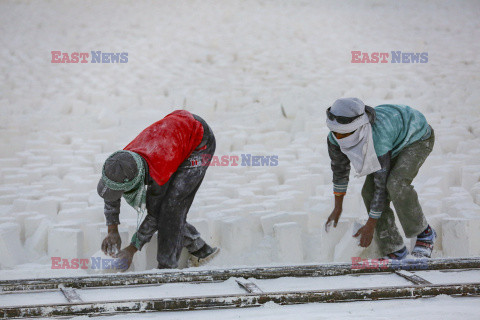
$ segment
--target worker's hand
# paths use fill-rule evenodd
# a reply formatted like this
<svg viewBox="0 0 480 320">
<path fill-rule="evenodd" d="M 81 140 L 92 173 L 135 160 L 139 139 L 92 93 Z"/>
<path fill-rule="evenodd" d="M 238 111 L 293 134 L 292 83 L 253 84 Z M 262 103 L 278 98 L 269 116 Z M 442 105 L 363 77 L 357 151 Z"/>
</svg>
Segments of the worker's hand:
<svg viewBox="0 0 480 320">
<path fill-rule="evenodd" d="M 118 253 L 121 247 L 121 239 L 119 234 L 118 231 L 109 231 L 109 232 L 103 241 L 101 247 L 102 251 L 107 255 L 113 256 Z"/>
<path fill-rule="evenodd" d="M 366 224 L 360 228 L 357 232 L 353 237 L 357 237 L 360 236 L 360 241 L 359 245 L 366 248 L 367 247 L 371 244 L 373 237 L 376 224 L 376 219 L 369 218 Z"/>
<path fill-rule="evenodd" d="M 130 245 L 123 249 L 118 252 L 119 253 L 114 256 L 117 260 L 118 258 L 117 268 L 122 270 L 125 271 L 129 268 L 132 262 L 134 254 L 136 253 L 137 249 L 136 247 L 130 244 Z"/>
<path fill-rule="evenodd" d="M 328 218 L 326 223 L 325 226 L 325 231 L 328 232 L 332 224 L 333 224 L 334 229 L 337 226 L 339 218 L 340 218 L 342 211 L 342 207 L 338 207 L 336 206 Z"/>
</svg>

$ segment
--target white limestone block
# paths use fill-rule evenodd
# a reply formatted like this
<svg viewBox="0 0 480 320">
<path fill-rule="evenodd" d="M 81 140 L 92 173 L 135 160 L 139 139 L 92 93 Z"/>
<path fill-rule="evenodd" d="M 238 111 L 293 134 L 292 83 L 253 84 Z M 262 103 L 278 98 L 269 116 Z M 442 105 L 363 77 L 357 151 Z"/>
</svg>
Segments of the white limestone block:
<svg viewBox="0 0 480 320">
<path fill-rule="evenodd" d="M 87 202 L 79 201 L 65 201 L 60 204 L 60 210 L 77 209 L 84 209 L 88 207 L 88 203 Z"/>
<path fill-rule="evenodd" d="M 158 263 L 156 258 L 157 256 L 158 240 L 158 236 L 156 232 L 152 237 L 150 241 L 144 245 L 141 251 L 137 251 L 133 259 L 131 270 L 138 271 L 150 270 L 157 267 Z M 130 238 L 127 243 L 130 244 Z M 121 247 L 124 247 L 128 244 L 126 244 Z M 131 235 L 133 236 L 133 232 Z"/>
<path fill-rule="evenodd" d="M 239 255 L 240 254 L 251 245 L 251 238 L 250 231 L 247 219 L 238 217 L 229 217 L 221 220 L 221 227 L 220 231 L 221 243 L 222 250 L 231 254 Z"/>
<path fill-rule="evenodd" d="M 111 154 L 112 153 L 102 153 L 100 154 L 96 154 L 94 157 L 94 171 L 96 174 L 100 174 L 102 173 L 102 169 L 105 161 Z"/>
<path fill-rule="evenodd" d="M 46 197 L 41 199 L 29 201 L 26 206 L 26 211 L 35 211 L 41 214 L 48 215 L 46 216 L 54 217 L 57 215 L 60 201 L 64 199 L 61 198 L 53 197 Z"/>
<path fill-rule="evenodd" d="M 424 213 L 426 217 L 433 216 L 440 214 L 442 211 L 443 206 L 443 202 L 440 200 L 432 199 L 430 200 L 422 201 L 421 206 Z"/>
<path fill-rule="evenodd" d="M 204 239 L 204 241 L 208 243 L 212 242 L 212 240 L 210 236 L 209 227 L 209 223 L 206 219 L 202 218 L 199 218 L 195 219 L 189 219 L 188 222 L 195 227 L 200 234 L 202 239 Z"/>
<path fill-rule="evenodd" d="M 303 232 L 308 232 L 309 217 L 307 213 L 303 212 L 294 212 L 288 213 L 282 212 L 284 213 L 275 213 L 267 215 L 261 216 L 260 220 L 264 234 L 267 235 L 273 235 L 273 225 L 278 223 L 289 222 L 296 222 L 301 227 Z"/>
<path fill-rule="evenodd" d="M 353 237 L 353 235 L 364 225 L 356 221 L 350 225 L 348 230 L 337 245 L 335 246 L 334 257 L 334 262 L 350 262 L 352 257 L 359 257 L 365 249 L 359 246 L 360 237 Z"/>
<path fill-rule="evenodd" d="M 15 223 L 17 222 L 15 218 L 12 216 L 0 216 L 0 224 L 5 223 L 12 222 L 10 223 Z"/>
<path fill-rule="evenodd" d="M 32 254 L 39 256 L 43 255 L 47 252 L 48 238 L 48 231 L 52 223 L 47 219 L 40 220 L 41 221 L 33 234 L 25 240 L 25 248 Z"/>
<path fill-rule="evenodd" d="M 346 219 L 343 216 L 338 222 L 337 227 L 334 228 L 333 225 L 329 228 L 327 233 L 324 227 L 318 229 L 320 236 L 320 241 L 319 245 L 321 246 L 321 255 L 317 259 L 317 261 L 322 261 L 326 262 L 329 261 L 333 261 L 335 247 L 347 232 L 351 224 L 352 223 L 350 219 Z"/>
<path fill-rule="evenodd" d="M 5 205 L 11 205 L 13 202 L 18 196 L 14 194 L 8 194 L 4 195 L 0 195 L 0 206 Z"/>
<path fill-rule="evenodd" d="M 12 211 L 15 212 L 20 212 L 28 210 L 27 209 L 27 205 L 33 200 L 29 199 L 20 198 L 13 200 L 13 204 Z"/>
<path fill-rule="evenodd" d="M 94 223 L 88 222 L 84 223 L 82 229 L 84 233 L 84 244 L 83 242 L 84 256 L 87 257 L 91 257 L 92 254 L 101 249 L 101 244 L 103 240 L 102 235 L 102 231 L 107 230 L 107 226 L 103 223 Z M 87 221 L 89 220 L 84 220 Z"/>
<path fill-rule="evenodd" d="M 40 225 L 41 221 L 47 219 L 46 215 L 39 214 L 35 214 L 24 218 L 24 230 L 25 238 L 27 238 L 34 234 L 34 233 L 39 225 Z"/>
<path fill-rule="evenodd" d="M 2 180 L 4 184 L 27 184 L 30 182 L 29 177 L 29 175 L 24 173 L 20 173 L 22 174 L 14 174 L 4 175 Z"/>
<path fill-rule="evenodd" d="M 287 222 L 285 223 L 278 223 L 273 226 L 274 234 L 277 250 L 277 255 L 280 262 L 289 263 L 299 263 L 303 262 L 304 257 L 303 256 L 302 229 L 300 225 L 294 222 Z"/>
<path fill-rule="evenodd" d="M 308 211 L 308 230 L 311 231 L 324 227 L 328 217 L 333 209 L 331 202 L 321 202 L 315 201 L 318 203 L 312 207 Z"/>
<path fill-rule="evenodd" d="M 221 233 L 222 221 L 225 217 L 223 213 L 219 212 L 211 212 L 204 214 L 205 218 L 209 221 L 209 226 L 210 238 L 212 242 L 210 245 L 219 245 L 220 243 L 221 237 Z"/>
<path fill-rule="evenodd" d="M 48 255 L 51 257 L 59 257 L 68 259 L 79 258 L 83 258 L 83 233 L 81 229 L 71 228 L 50 228 L 48 232 Z"/>
<path fill-rule="evenodd" d="M 449 218 L 442 219 L 442 244 L 444 256 L 449 257 L 461 257 L 476 256 L 480 255 L 480 246 L 478 245 L 480 242 L 480 219 Z"/>
<path fill-rule="evenodd" d="M 97 222 L 97 223 L 104 222 L 105 220 L 103 205 L 95 205 L 97 206 L 92 206 L 81 210 L 81 218 L 83 221 L 87 221 L 92 223 Z"/>
<path fill-rule="evenodd" d="M 22 243 L 24 243 L 25 239 L 25 219 L 29 217 L 36 216 L 39 214 L 36 212 L 12 212 L 11 215 L 15 218 L 16 222 L 20 225 L 21 228 L 20 235 Z"/>
<path fill-rule="evenodd" d="M 63 209 L 58 212 L 57 221 L 64 221 L 79 220 L 83 220 L 83 210 L 78 208 L 72 208 L 70 209 Z"/>
<path fill-rule="evenodd" d="M 466 166 L 462 167 L 462 186 L 465 190 L 470 191 L 474 186 L 476 184 L 480 182 L 480 165 L 474 165 L 470 166 Z"/>
<path fill-rule="evenodd" d="M 2 269 L 11 268 L 26 261 L 26 259 L 20 238 L 20 234 L 21 228 L 19 224 L 15 223 L 9 222 L 0 224 L 0 268 Z"/>
<path fill-rule="evenodd" d="M 273 226 L 278 223 L 289 222 L 289 218 L 290 218 L 289 214 L 284 212 L 280 212 L 282 213 L 274 213 L 260 217 L 260 221 L 264 235 L 272 235 L 273 233 Z"/>
</svg>

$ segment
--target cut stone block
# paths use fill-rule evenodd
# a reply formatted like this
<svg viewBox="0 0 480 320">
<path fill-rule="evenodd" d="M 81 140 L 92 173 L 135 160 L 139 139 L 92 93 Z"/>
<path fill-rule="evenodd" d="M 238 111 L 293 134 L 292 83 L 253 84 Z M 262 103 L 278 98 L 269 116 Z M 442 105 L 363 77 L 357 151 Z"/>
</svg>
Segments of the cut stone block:
<svg viewBox="0 0 480 320">
<path fill-rule="evenodd" d="M 24 243 L 25 239 L 25 219 L 30 217 L 37 216 L 38 216 L 38 213 L 36 212 L 12 212 L 11 214 L 15 219 L 17 223 L 21 226 L 21 233 L 20 235 L 22 243 Z"/>
<path fill-rule="evenodd" d="M 359 257 L 365 249 L 359 246 L 360 237 L 353 237 L 353 235 L 364 225 L 356 221 L 350 225 L 350 227 L 340 241 L 335 247 L 334 258 L 334 262 L 350 262 L 352 257 Z"/>
<path fill-rule="evenodd" d="M 13 202 L 18 196 L 14 194 L 8 194 L 6 195 L 0 195 L 0 206 L 5 205 L 9 205 L 13 204 Z"/>
<path fill-rule="evenodd" d="M 437 215 L 441 213 L 443 204 L 441 200 L 428 200 L 421 204 L 424 213 L 428 220 L 428 217 Z"/>
<path fill-rule="evenodd" d="M 32 201 L 33 200 L 27 199 L 15 199 L 13 202 L 12 212 L 19 212 L 26 211 L 28 203 Z"/>
<path fill-rule="evenodd" d="M 76 201 L 69 202 L 67 201 L 60 204 L 60 208 L 61 210 L 76 209 L 84 209 L 88 207 L 88 202 Z"/>
<path fill-rule="evenodd" d="M 103 240 L 102 238 L 102 231 L 107 230 L 107 226 L 103 223 L 87 223 L 83 225 L 82 229 L 84 233 L 84 242 L 83 246 L 84 252 L 84 257 L 88 258 L 97 251 L 101 249 L 101 244 Z"/>
<path fill-rule="evenodd" d="M 314 231 L 312 230 L 323 228 L 327 220 L 327 219 L 331 212 L 332 208 L 331 204 L 322 203 L 318 203 L 318 204 L 310 209 L 308 215 L 308 227 L 309 231 Z"/>
<path fill-rule="evenodd" d="M 3 178 L 3 183 L 6 184 L 14 184 L 18 183 L 22 184 L 26 184 L 30 183 L 29 176 L 30 175 L 24 174 L 15 174 L 13 175 L 4 175 Z"/>
<path fill-rule="evenodd" d="M 207 243 L 211 243 L 212 242 L 212 238 L 210 236 L 209 227 L 209 223 L 206 219 L 200 218 L 196 219 L 192 219 L 187 221 L 195 227 L 200 234 L 202 239 L 204 239 Z"/>
<path fill-rule="evenodd" d="M 21 226 L 17 223 L 8 222 L 6 223 L 0 224 L 0 268 L 2 269 L 11 268 L 17 265 L 25 262 L 25 257 L 24 250 L 21 244 L 20 236 Z"/>
<path fill-rule="evenodd" d="M 475 184 L 479 182 L 480 182 L 480 165 L 474 165 L 470 166 L 466 166 L 462 167 L 462 186 L 465 190 L 470 191 Z"/>
<path fill-rule="evenodd" d="M 291 263 L 298 263 L 302 262 L 304 258 L 303 255 L 302 229 L 300 225 L 294 222 L 287 222 L 285 223 L 279 223 L 274 225 L 274 236 L 277 248 L 277 255 L 280 262 Z"/>
<path fill-rule="evenodd" d="M 46 219 L 43 219 L 38 226 L 33 234 L 25 240 L 25 247 L 29 252 L 29 254 L 40 256 L 45 254 L 47 252 L 48 238 L 48 232 L 51 225 L 50 221 Z"/>
<path fill-rule="evenodd" d="M 59 211 L 57 221 L 72 221 L 74 220 L 83 221 L 87 223 L 98 223 L 106 220 L 103 213 L 103 207 L 95 206 L 97 207 L 81 208 L 76 208 L 64 209 Z"/>
<path fill-rule="evenodd" d="M 47 219 L 47 215 L 38 214 L 36 214 L 25 218 L 24 223 L 24 228 L 25 238 L 28 238 L 33 235 L 39 225 L 40 225 L 41 221 Z"/>
<path fill-rule="evenodd" d="M 15 218 L 11 216 L 0 216 L 0 224 L 5 223 L 11 222 L 15 223 L 17 222 Z"/>
<path fill-rule="evenodd" d="M 29 201 L 26 206 L 26 211 L 35 211 L 52 217 L 56 217 L 59 207 L 59 201 L 63 200 L 63 198 L 51 197 L 46 197 L 41 199 Z"/>
<path fill-rule="evenodd" d="M 444 256 L 449 257 L 459 257 L 476 256 L 480 255 L 480 246 L 478 245 L 480 242 L 480 219 L 447 218 L 442 220 L 442 244 Z"/>
<path fill-rule="evenodd" d="M 221 234 L 221 244 L 222 250 L 231 254 L 240 255 L 246 248 L 250 247 L 251 243 L 251 232 L 248 225 L 247 219 L 238 217 L 230 217 L 221 220 L 221 226 L 220 230 Z"/>
<path fill-rule="evenodd" d="M 299 224 L 304 232 L 308 232 L 308 222 L 309 218 L 307 213 L 301 212 L 288 213 L 282 212 L 284 213 L 275 213 L 267 215 L 261 217 L 260 220 L 262 227 L 264 235 L 273 235 L 273 226 L 278 223 L 289 222 L 295 222 Z"/>
<path fill-rule="evenodd" d="M 157 251 L 158 243 L 157 232 L 152 237 L 150 241 L 144 245 L 141 251 L 137 251 L 133 259 L 131 270 L 138 271 L 150 270 L 157 267 L 158 263 L 156 258 L 157 256 Z M 130 244 L 130 238 L 128 242 Z M 133 237 L 133 232 L 132 235 Z"/>
<path fill-rule="evenodd" d="M 70 228 L 51 228 L 48 233 L 48 255 L 51 257 L 60 257 L 64 259 L 83 258 L 83 234 L 82 230 L 78 229 Z"/>
<path fill-rule="evenodd" d="M 81 216 L 83 221 L 87 221 L 93 223 L 97 223 L 104 222 L 105 220 L 104 210 L 103 205 L 96 205 L 98 206 L 93 206 L 83 209 L 82 208 Z"/>
<path fill-rule="evenodd" d="M 347 232 L 351 224 L 352 223 L 350 219 L 341 218 L 338 222 L 336 229 L 332 225 L 327 232 L 324 227 L 318 229 L 320 236 L 320 241 L 319 245 L 321 246 L 320 256 L 317 257 L 316 261 L 326 262 L 333 261 L 335 247 L 344 236 Z"/>
<path fill-rule="evenodd" d="M 85 210 L 78 208 L 72 208 L 70 209 L 63 209 L 59 211 L 57 218 L 58 221 L 67 221 L 76 220 L 84 220 L 83 211 Z"/>
</svg>

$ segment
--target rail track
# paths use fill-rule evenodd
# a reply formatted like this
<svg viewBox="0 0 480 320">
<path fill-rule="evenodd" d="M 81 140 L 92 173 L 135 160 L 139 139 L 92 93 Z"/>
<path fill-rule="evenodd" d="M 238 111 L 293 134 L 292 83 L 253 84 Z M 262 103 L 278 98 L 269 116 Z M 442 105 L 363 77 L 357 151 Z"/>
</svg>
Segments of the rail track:
<svg viewBox="0 0 480 320">
<path fill-rule="evenodd" d="M 431 297 L 443 294 L 455 296 L 480 296 L 480 258 L 465 258 L 463 259 L 415 259 L 398 262 L 389 260 L 381 265 L 364 261 L 354 265 L 350 263 L 222 269 L 206 270 L 193 270 L 169 272 L 162 271 L 146 273 L 116 274 L 45 279 L 25 279 L 0 281 L 0 315 L 7 318 L 44 317 L 115 314 L 119 313 L 254 307 L 270 302 L 283 305 L 319 302 L 331 302 Z"/>
</svg>

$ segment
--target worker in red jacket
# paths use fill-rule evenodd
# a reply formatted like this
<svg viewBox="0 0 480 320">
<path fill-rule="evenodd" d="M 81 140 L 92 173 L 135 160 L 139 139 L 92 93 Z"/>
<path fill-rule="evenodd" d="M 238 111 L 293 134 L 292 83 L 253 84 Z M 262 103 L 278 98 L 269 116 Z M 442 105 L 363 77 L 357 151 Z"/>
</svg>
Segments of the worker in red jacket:
<svg viewBox="0 0 480 320">
<path fill-rule="evenodd" d="M 122 150 L 115 152 L 105 161 L 97 190 L 105 203 L 104 211 L 109 232 L 102 244 L 102 251 L 125 262 L 122 268 L 128 269 L 136 251 L 141 249 L 145 243 L 149 242 L 154 233 L 158 231 L 158 250 L 157 254 L 158 268 L 177 268 L 182 247 L 186 247 L 191 254 L 190 263 L 195 266 L 205 263 L 218 253 L 218 249 L 210 247 L 201 237 L 195 227 L 186 222 L 187 214 L 208 167 L 204 159 L 211 159 L 216 147 L 215 137 L 211 129 L 203 119 L 185 110 L 178 110 L 171 113 L 161 120 L 156 122 L 144 130 Z M 130 245 L 119 251 L 121 242 L 118 230 L 121 196 L 141 215 L 146 211 L 147 215 L 133 236 Z"/>
</svg>

